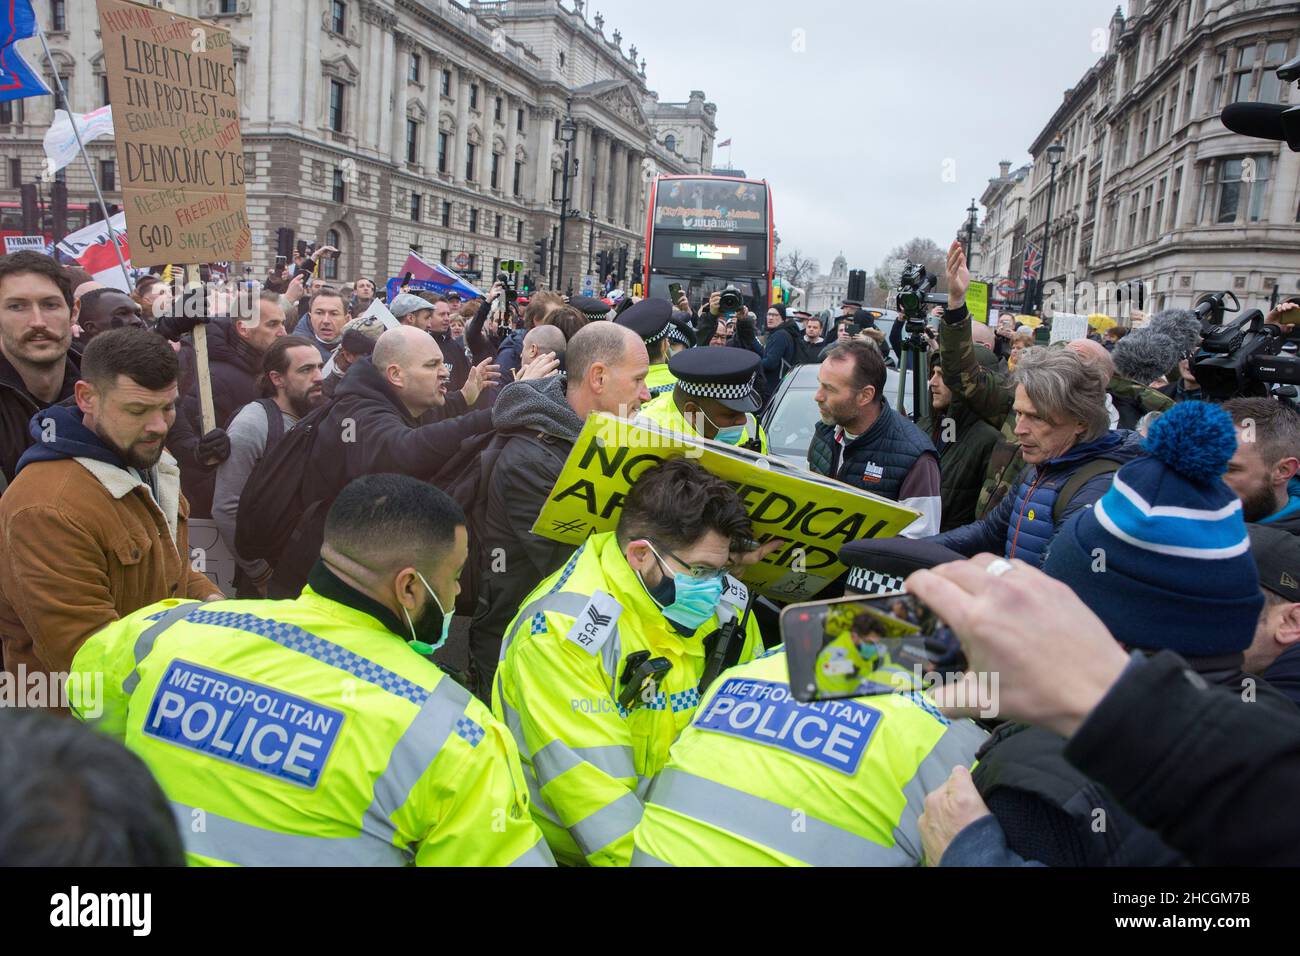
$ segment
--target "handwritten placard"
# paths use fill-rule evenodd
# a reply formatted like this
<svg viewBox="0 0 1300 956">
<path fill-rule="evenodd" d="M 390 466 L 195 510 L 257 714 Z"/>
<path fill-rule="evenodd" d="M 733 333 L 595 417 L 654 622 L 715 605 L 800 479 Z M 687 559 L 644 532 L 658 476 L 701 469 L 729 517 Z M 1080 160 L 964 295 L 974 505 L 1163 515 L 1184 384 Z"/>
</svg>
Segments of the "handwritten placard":
<svg viewBox="0 0 1300 956">
<path fill-rule="evenodd" d="M 244 161 L 230 33 L 209 23 L 124 0 L 97 0 L 106 72 L 115 121 L 117 165 L 133 261 L 137 267 L 179 262 L 245 261 L 250 257 L 251 237 L 246 205 Z"/>
</svg>

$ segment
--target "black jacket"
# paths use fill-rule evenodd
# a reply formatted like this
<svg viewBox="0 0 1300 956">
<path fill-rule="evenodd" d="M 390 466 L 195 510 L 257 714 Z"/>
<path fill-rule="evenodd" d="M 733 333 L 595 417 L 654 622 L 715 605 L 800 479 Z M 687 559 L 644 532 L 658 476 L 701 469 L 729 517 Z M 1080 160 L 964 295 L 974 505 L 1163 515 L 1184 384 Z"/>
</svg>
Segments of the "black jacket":
<svg viewBox="0 0 1300 956">
<path fill-rule="evenodd" d="M 476 549 L 484 564 L 480 578 L 480 592 L 470 631 L 471 654 L 483 689 L 490 687 L 503 633 L 528 593 L 572 553 L 573 547 L 532 533 L 531 529 L 556 482 L 583 424 L 566 400 L 565 378 L 557 375 L 539 381 L 515 382 L 502 390 L 492 413 L 501 446 L 487 482 L 482 538 Z M 494 555 L 506 555 L 507 573 L 492 573 L 489 566 Z"/>
<path fill-rule="evenodd" d="M 1300 865 L 1300 815 L 1290 812 L 1284 796 L 1300 792 L 1300 711 L 1243 703 L 1240 687 L 1215 687 L 1195 675 L 1187 662 L 1170 651 L 1135 659 L 1069 741 L 1063 755 L 1076 769 L 1104 786 L 1124 809 L 1194 864 L 1239 866 Z"/>
<path fill-rule="evenodd" d="M 445 364 L 449 367 L 451 374 L 449 392 L 455 392 L 463 388 L 467 380 L 470 369 L 469 359 L 464 344 L 457 341 L 449 330 L 442 333 L 430 333 L 442 352 Z"/>
<path fill-rule="evenodd" d="M 940 530 L 944 532 L 975 521 L 977 504 L 992 451 L 999 441 L 1000 434 L 965 404 L 954 399 L 951 406 L 936 419 L 932 415 L 917 424 L 930 437 L 938 453 L 941 475 L 942 516 Z M 944 440 L 951 433 L 952 441 Z M 948 421 L 954 422 L 950 431 Z"/>
<path fill-rule="evenodd" d="M 256 382 L 261 370 L 262 354 L 251 347 L 235 330 L 231 319 L 221 318 L 207 324 L 208 353 L 216 427 L 225 428 L 243 406 L 260 397 Z M 167 446 L 180 465 L 182 490 L 190 505 L 191 517 L 210 518 L 216 468 L 200 464 L 196 457 L 196 447 L 203 434 L 198 382 L 196 378 L 178 404 L 176 419 L 167 440 Z"/>
<path fill-rule="evenodd" d="M 65 360 L 65 371 L 58 395 L 52 402 L 42 402 L 29 393 L 18 371 L 0 353 L 0 471 L 3 475 L 0 492 L 14 477 L 17 464 L 25 450 L 35 442 L 28 430 L 29 421 L 37 412 L 71 398 L 80 373 L 74 353 L 70 349 Z"/>
<path fill-rule="evenodd" d="M 444 411 L 448 417 L 422 425 L 413 419 L 367 356 L 354 363 L 338 385 L 330 411 L 320 423 L 312 450 L 313 466 L 304 477 L 301 496 L 304 504 L 318 506 L 304 515 L 304 523 L 283 551 L 275 572 L 275 596 L 298 593 L 318 555 L 323 532 L 324 517 L 329 504 L 352 479 L 366 475 L 395 472 L 427 481 L 441 468 L 463 442 L 491 428 L 490 411 L 469 412 L 461 396 L 449 393 Z"/>
<path fill-rule="evenodd" d="M 464 341 L 471 353 L 471 360 L 475 364 L 497 355 L 501 344 L 501 334 L 489 336 L 484 332 L 484 326 L 491 310 L 491 303 L 484 299 L 481 303 L 476 313 L 465 326 Z M 502 368 L 503 375 L 508 376 L 509 372 Z"/>
</svg>

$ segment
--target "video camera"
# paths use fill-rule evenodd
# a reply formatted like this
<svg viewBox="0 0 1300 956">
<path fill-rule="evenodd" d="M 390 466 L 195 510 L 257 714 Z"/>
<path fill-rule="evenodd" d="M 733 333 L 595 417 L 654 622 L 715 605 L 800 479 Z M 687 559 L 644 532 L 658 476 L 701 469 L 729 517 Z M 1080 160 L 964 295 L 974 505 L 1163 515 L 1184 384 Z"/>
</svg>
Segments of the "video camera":
<svg viewBox="0 0 1300 956">
<path fill-rule="evenodd" d="M 523 273 L 526 264 L 521 260 L 502 260 L 499 265 L 501 270 L 498 275 L 496 281 L 502 284 L 505 291 L 505 299 L 513 305 L 517 299 L 517 291 L 518 279 Z"/>
<path fill-rule="evenodd" d="M 725 315 L 734 315 L 739 313 L 744 306 L 743 298 L 738 290 L 733 287 L 728 287 L 719 293 L 719 313 Z"/>
<path fill-rule="evenodd" d="M 1300 331 L 1293 327 L 1284 327 L 1266 322 L 1264 313 L 1258 309 L 1249 310 L 1231 322 L 1225 322 L 1225 313 L 1240 312 L 1240 303 L 1233 293 L 1225 291 L 1206 295 L 1199 300 L 1193 310 L 1201 320 L 1203 339 L 1192 363 L 1192 372 L 1208 398 L 1215 402 L 1237 397 L 1263 397 L 1269 395 L 1273 384 L 1300 385 L 1300 359 L 1295 355 L 1281 355 L 1284 345 Z M 1288 300 L 1300 302 L 1300 297 Z"/>
<path fill-rule="evenodd" d="M 1300 153 L 1300 106 L 1247 102 L 1238 102 L 1227 105 L 1221 113 L 1221 121 L 1226 128 L 1236 133 L 1254 138 L 1286 142 L 1291 151 Z M 1300 55 L 1276 68 L 1276 75 L 1281 83 L 1300 82 Z"/>
<path fill-rule="evenodd" d="M 899 286 L 895 301 L 897 310 L 906 318 L 905 330 L 912 335 L 921 335 L 925 328 L 926 305 L 947 305 L 947 296 L 931 292 L 937 284 L 937 276 L 930 275 L 922 264 L 908 261 L 905 266 L 899 280 Z"/>
</svg>

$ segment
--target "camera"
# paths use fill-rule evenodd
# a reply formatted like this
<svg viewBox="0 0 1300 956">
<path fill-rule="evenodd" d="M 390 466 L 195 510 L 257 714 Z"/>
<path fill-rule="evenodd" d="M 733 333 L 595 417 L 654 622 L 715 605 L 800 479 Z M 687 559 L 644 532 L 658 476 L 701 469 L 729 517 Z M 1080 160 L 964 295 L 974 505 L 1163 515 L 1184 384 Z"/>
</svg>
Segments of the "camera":
<svg viewBox="0 0 1300 956">
<path fill-rule="evenodd" d="M 1300 357 L 1281 354 L 1287 340 L 1298 333 L 1265 321 L 1265 314 L 1258 309 L 1249 310 L 1231 322 L 1225 322 L 1225 313 L 1239 312 L 1240 304 L 1233 292 L 1222 292 L 1203 296 L 1193 309 L 1202 322 L 1203 339 L 1191 365 L 1193 374 L 1210 401 L 1222 401 L 1235 397 L 1262 397 L 1270 395 L 1272 384 L 1300 385 Z M 1225 303 L 1231 299 L 1231 309 Z"/>
<path fill-rule="evenodd" d="M 721 291 L 719 297 L 719 312 L 722 314 L 734 314 L 739 312 L 744 306 L 743 299 L 739 291 L 733 287 L 728 287 Z"/>
<path fill-rule="evenodd" d="M 895 302 L 897 311 L 901 313 L 906 320 L 905 330 L 910 334 L 918 335 L 924 332 L 926 305 L 946 305 L 948 297 L 931 292 L 937 284 L 937 277 L 928 273 L 923 264 L 907 262 L 899 280 L 899 286 Z"/>
</svg>

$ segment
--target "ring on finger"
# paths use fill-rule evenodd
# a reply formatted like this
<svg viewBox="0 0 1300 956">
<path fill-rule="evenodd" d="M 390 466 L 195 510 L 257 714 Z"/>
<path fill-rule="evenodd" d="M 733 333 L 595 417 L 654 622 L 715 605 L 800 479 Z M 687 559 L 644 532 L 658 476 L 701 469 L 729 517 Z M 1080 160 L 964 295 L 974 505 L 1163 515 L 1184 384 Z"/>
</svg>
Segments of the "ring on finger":
<svg viewBox="0 0 1300 956">
<path fill-rule="evenodd" d="M 999 558 L 990 563 L 985 569 L 987 573 L 996 577 L 1000 577 L 1013 569 L 1013 565 L 1009 561 Z"/>
</svg>

